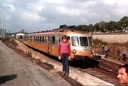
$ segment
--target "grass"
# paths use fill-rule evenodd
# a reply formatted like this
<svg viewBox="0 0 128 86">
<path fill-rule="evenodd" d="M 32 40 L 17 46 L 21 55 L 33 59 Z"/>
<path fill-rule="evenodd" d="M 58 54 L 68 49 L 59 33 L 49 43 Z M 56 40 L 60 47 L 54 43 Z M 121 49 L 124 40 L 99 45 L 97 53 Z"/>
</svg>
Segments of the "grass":
<svg viewBox="0 0 128 86">
<path fill-rule="evenodd" d="M 16 48 L 18 46 L 17 42 L 14 42 L 16 41 L 12 38 L 8 37 L 4 38 L 3 37 L 2 42 L 3 42 L 8 46 L 13 47 L 11 48 Z"/>
<path fill-rule="evenodd" d="M 51 68 L 55 68 L 53 67 L 55 66 L 47 62 L 43 62 L 43 64 L 44 64 Z"/>
<path fill-rule="evenodd" d="M 30 51 L 26 51 L 26 53 L 25 53 L 28 57 L 32 57 L 32 53 Z"/>
</svg>

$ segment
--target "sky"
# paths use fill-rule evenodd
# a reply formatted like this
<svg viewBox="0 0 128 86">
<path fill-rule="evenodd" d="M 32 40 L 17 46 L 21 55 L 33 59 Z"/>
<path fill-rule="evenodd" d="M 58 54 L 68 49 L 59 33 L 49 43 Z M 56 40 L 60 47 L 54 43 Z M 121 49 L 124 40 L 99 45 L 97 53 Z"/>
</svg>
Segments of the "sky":
<svg viewBox="0 0 128 86">
<path fill-rule="evenodd" d="M 7 33 L 8 31 L 13 32 L 17 32 L 23 29 L 27 32 L 33 32 L 49 30 L 55 29 L 59 27 L 61 25 L 69 25 L 67 26 L 76 25 L 81 25 L 85 24 L 85 25 L 98 23 L 99 22 L 103 21 L 107 22 L 112 21 L 118 21 L 125 16 L 128 16 L 128 0 L 0 0 L 0 29 L 2 26 L 2 16 L 4 13 L 4 28 L 6 29 Z"/>
</svg>

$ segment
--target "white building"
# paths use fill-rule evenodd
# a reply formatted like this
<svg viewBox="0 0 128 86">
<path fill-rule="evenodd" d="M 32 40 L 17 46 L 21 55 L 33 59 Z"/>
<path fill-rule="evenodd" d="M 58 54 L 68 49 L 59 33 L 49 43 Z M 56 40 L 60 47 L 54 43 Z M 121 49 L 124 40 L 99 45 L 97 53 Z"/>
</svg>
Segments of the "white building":
<svg viewBox="0 0 128 86">
<path fill-rule="evenodd" d="M 23 33 L 17 33 L 16 35 L 16 39 L 23 39 L 23 38 L 25 34 Z"/>
</svg>

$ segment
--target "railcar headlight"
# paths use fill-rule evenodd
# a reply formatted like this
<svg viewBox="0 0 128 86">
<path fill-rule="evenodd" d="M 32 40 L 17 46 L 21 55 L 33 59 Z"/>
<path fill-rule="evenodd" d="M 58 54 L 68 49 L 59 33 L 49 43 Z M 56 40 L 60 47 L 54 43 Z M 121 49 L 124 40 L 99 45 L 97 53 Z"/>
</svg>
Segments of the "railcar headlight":
<svg viewBox="0 0 128 86">
<path fill-rule="evenodd" d="M 73 50 L 74 55 L 77 51 L 75 50 Z"/>
<path fill-rule="evenodd" d="M 94 54 L 95 52 L 93 49 L 92 53 Z"/>
</svg>

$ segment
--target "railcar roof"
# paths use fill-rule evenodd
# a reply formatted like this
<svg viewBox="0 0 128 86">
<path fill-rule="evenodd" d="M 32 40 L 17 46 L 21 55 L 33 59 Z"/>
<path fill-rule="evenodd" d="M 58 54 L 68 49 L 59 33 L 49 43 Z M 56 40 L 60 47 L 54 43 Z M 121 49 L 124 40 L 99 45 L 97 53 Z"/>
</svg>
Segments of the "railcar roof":
<svg viewBox="0 0 128 86">
<path fill-rule="evenodd" d="M 91 36 L 91 33 L 90 32 L 80 31 L 71 30 L 65 29 L 67 30 L 61 29 L 57 29 L 59 30 L 54 30 L 50 32 L 43 32 L 33 33 L 29 33 L 29 35 L 36 35 L 49 34 L 68 34 L 66 35 L 71 34 L 90 34 Z"/>
</svg>

